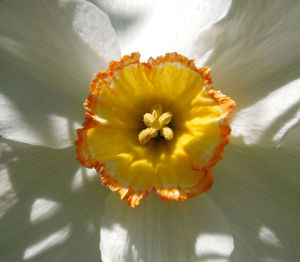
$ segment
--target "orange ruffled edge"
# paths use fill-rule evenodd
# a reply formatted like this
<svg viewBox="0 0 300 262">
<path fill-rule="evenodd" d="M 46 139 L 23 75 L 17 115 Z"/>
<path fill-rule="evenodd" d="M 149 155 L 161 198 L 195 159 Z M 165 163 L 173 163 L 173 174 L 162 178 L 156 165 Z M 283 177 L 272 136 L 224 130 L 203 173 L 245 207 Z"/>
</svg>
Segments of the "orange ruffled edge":
<svg viewBox="0 0 300 262">
<path fill-rule="evenodd" d="M 150 57 L 147 63 L 139 63 L 140 53 L 133 53 L 130 55 L 126 55 L 119 61 L 112 61 L 106 71 L 101 71 L 96 75 L 91 84 L 89 96 L 84 104 L 85 109 L 87 110 L 84 123 L 82 128 L 77 130 L 78 140 L 74 142 L 76 146 L 77 158 L 81 164 L 88 168 L 95 168 L 100 175 L 103 185 L 109 188 L 113 191 L 118 191 L 122 200 L 127 199 L 130 206 L 133 207 L 139 205 L 141 199 L 152 192 L 156 192 L 159 197 L 165 201 L 170 202 L 171 200 L 178 201 L 183 201 L 188 198 L 196 196 L 209 190 L 212 185 L 214 180 L 210 168 L 216 164 L 222 157 L 225 145 L 229 143 L 228 135 L 232 132 L 229 123 L 229 116 L 232 111 L 232 108 L 236 106 L 234 101 L 220 92 L 213 89 L 210 85 L 212 82 L 210 75 L 211 72 L 209 67 L 196 68 L 194 60 L 190 60 L 183 56 L 176 53 L 168 53 L 164 56 L 160 56 L 155 59 Z M 102 124 L 94 119 L 97 104 L 97 100 L 100 94 L 102 84 L 110 84 L 114 78 L 116 73 L 125 67 L 132 64 L 143 64 L 151 69 L 168 62 L 171 63 L 177 62 L 188 67 L 192 70 L 199 73 L 202 77 L 204 85 L 210 96 L 221 106 L 223 113 L 223 118 L 218 122 L 221 130 L 221 136 L 220 143 L 216 146 L 210 159 L 204 167 L 190 166 L 194 170 L 198 170 L 204 172 L 204 176 L 197 184 L 192 187 L 188 188 L 158 189 L 154 187 L 150 188 L 146 191 L 138 191 L 131 188 L 126 188 L 121 185 L 105 171 L 105 164 L 93 158 L 89 150 L 87 135 L 87 131 L 92 128 Z"/>
</svg>

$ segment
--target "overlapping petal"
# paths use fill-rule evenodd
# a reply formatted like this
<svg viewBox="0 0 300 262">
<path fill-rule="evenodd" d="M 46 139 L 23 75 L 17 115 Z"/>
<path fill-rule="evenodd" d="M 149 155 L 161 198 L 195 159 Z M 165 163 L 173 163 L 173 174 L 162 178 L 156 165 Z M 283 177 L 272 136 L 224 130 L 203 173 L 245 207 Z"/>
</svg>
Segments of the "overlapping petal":
<svg viewBox="0 0 300 262">
<path fill-rule="evenodd" d="M 119 57 L 119 48 L 115 33 L 106 15 L 93 5 L 84 1 L 39 1 L 34 0 L 26 1 L 0 1 L 0 79 L 1 95 L 0 99 L 1 109 L 0 121 L 1 135 L 7 138 L 39 145 L 45 145 L 55 147 L 63 147 L 70 146 L 74 139 L 74 123 L 81 118 L 83 111 L 78 105 L 87 93 L 86 85 L 96 71 L 107 66 L 108 61 L 113 57 Z"/>
<path fill-rule="evenodd" d="M 195 40 L 200 32 L 221 19 L 227 12 L 230 6 L 231 0 L 215 0 L 213 3 L 209 0 L 189 0 L 187 3 L 180 0 L 168 0 L 164 1 L 154 0 L 146 0 L 142 2 L 138 0 L 108 0 L 104 1 L 100 0 L 91 0 L 108 14 L 117 33 L 123 55 L 138 51 L 142 54 L 142 59 L 145 60 L 150 56 L 155 57 L 168 52 L 177 52 L 189 57 L 194 57 L 193 49 Z"/>
<path fill-rule="evenodd" d="M 228 261 L 234 246 L 230 228 L 227 223 L 222 214 L 212 201 L 208 197 L 195 198 L 179 204 L 171 203 L 166 205 L 160 200 L 150 196 L 144 200 L 144 204 L 135 209 L 129 208 L 126 203 L 119 201 L 118 197 L 113 194 L 108 199 L 106 205 L 105 214 L 101 220 L 100 243 L 100 248 L 103 261 L 122 261 L 126 262 L 137 261 L 202 261 L 206 262 L 213 261 Z"/>
<path fill-rule="evenodd" d="M 76 160 L 74 147 L 62 149 L 53 149 L 26 144 L 5 139 L 1 139 L 0 161 L 1 165 L 0 178 L 0 219 L 1 223 L 0 246 L 0 261 L 62 261 L 66 260 L 77 261 L 100 261 L 99 246 L 99 240 L 100 220 L 107 192 L 104 187 L 99 187 L 100 179 L 95 173 L 82 167 Z"/>
<path fill-rule="evenodd" d="M 299 81 L 300 47 L 300 32 L 297 27 L 300 10 L 299 2 L 293 0 L 283 1 L 273 1 L 233 1 L 227 15 L 221 20 L 208 29 L 200 33 L 193 45 L 195 57 L 202 63 L 208 64 L 212 67 L 214 83 L 229 96 L 239 101 L 236 115 L 233 121 L 233 132 L 232 142 L 238 144 L 242 143 L 249 144 L 279 145 L 282 138 L 295 123 L 299 122 L 299 117 L 295 117 L 300 101 Z M 295 122 L 284 130 L 279 129 L 290 122 Z M 281 135 L 276 137 L 276 133 L 282 131 Z M 207 56 L 204 62 L 203 56 Z"/>
<path fill-rule="evenodd" d="M 226 149 L 224 153 L 224 157 L 227 161 L 222 161 L 214 168 L 215 178 L 215 187 L 207 193 L 220 209 L 225 216 L 230 225 L 235 241 L 235 248 L 232 254 L 230 261 L 266 261 L 270 260 L 285 261 L 297 261 L 299 254 L 299 250 L 296 244 L 300 241 L 300 209 L 298 204 L 300 199 L 299 182 L 299 149 L 291 148 L 285 145 L 280 148 L 257 146 L 239 146 L 231 144 Z"/>
</svg>

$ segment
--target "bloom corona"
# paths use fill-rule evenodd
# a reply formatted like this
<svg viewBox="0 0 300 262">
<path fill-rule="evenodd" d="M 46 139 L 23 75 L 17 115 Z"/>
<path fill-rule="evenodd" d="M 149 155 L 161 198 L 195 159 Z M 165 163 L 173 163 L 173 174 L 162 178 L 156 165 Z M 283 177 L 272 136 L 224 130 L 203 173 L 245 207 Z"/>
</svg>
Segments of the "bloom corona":
<svg viewBox="0 0 300 262">
<path fill-rule="evenodd" d="M 134 53 L 129 56 L 125 56 L 118 62 L 112 61 L 107 70 L 98 73 L 91 84 L 89 96 L 84 105 L 86 109 L 86 119 L 81 129 L 77 130 L 78 139 L 75 143 L 77 150 L 77 158 L 83 165 L 89 168 L 95 168 L 100 174 L 103 184 L 113 191 L 119 191 L 122 199 L 127 199 L 130 206 L 134 207 L 138 205 L 143 197 L 154 191 L 163 200 L 182 201 L 190 197 L 198 195 L 209 190 L 213 183 L 211 169 L 221 158 L 231 130 L 228 123 L 230 114 L 235 105 L 234 101 L 211 87 L 210 68 L 206 67 L 196 68 L 194 61 L 176 53 L 170 53 L 155 59 L 150 58 L 147 63 L 140 63 L 140 53 Z"/>
</svg>

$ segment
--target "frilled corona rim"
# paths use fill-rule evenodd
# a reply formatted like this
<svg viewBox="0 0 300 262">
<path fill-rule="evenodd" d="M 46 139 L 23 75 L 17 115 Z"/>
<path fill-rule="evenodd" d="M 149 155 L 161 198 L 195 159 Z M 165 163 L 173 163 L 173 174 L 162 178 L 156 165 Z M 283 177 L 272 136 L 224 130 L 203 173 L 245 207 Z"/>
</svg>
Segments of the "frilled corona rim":
<svg viewBox="0 0 300 262">
<path fill-rule="evenodd" d="M 230 114 L 235 104 L 233 100 L 211 87 L 210 68 L 206 67 L 197 68 L 192 60 L 176 53 L 169 53 L 155 59 L 151 58 L 145 63 L 139 62 L 140 56 L 138 52 L 123 57 L 118 61 L 112 61 L 106 71 L 99 72 L 91 83 L 89 96 L 85 103 L 86 115 L 82 128 L 77 130 L 78 139 L 75 143 L 77 152 L 77 158 L 81 164 L 88 168 L 95 168 L 100 174 L 103 184 L 113 191 L 118 191 L 122 199 L 126 199 L 131 207 L 137 206 L 142 198 L 153 191 L 162 199 L 166 201 L 182 201 L 205 192 L 210 189 L 213 183 L 211 168 L 220 160 L 225 146 L 229 142 L 228 135 L 232 132 L 228 123 Z M 167 153 L 163 151 L 154 161 L 150 148 L 135 141 L 131 134 L 135 132 L 131 124 L 131 115 L 124 109 L 118 110 L 118 105 L 135 97 L 128 93 L 128 86 L 132 86 L 132 94 L 137 93 L 143 95 L 143 89 L 147 92 L 145 96 L 150 98 L 153 91 L 153 98 L 161 94 L 156 86 L 158 82 L 166 86 L 166 91 L 162 91 L 161 96 L 168 97 L 173 97 L 174 85 L 169 84 L 176 75 L 185 74 L 195 80 L 191 83 L 183 77 L 182 91 L 174 101 L 175 119 L 176 113 L 188 117 L 175 127 L 175 139 L 171 141 L 174 150 Z M 189 88 L 195 92 L 195 97 L 181 95 L 189 92 Z M 184 106 L 176 108 L 177 101 L 184 101 L 188 101 Z M 166 170 L 174 171 L 171 178 L 167 177 Z M 141 116 L 147 112 L 140 112 Z M 139 86 L 142 81 L 144 86 Z M 201 115 L 205 116 L 203 121 Z M 176 127 L 179 131 L 176 134 Z M 149 89 L 144 88 L 149 85 Z M 137 112 L 141 109 L 137 107 Z M 203 146 L 203 141 L 207 141 Z"/>
</svg>

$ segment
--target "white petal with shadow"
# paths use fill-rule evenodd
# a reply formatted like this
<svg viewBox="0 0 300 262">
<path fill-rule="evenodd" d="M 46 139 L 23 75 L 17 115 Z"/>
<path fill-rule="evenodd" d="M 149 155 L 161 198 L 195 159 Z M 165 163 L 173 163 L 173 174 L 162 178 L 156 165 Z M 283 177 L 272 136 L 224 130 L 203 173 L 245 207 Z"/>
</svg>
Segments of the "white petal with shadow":
<svg viewBox="0 0 300 262">
<path fill-rule="evenodd" d="M 52 147 L 62 148 L 72 145 L 76 137 L 75 131 L 76 123 L 81 122 L 84 115 L 84 111 L 82 106 L 70 96 L 60 91 L 50 89 L 44 87 L 42 82 L 34 79 L 25 73 L 10 65 L 6 65 L 5 69 L 1 71 L 0 76 L 1 87 L 0 100 L 1 109 L 0 120 L 0 135 L 3 137 L 36 145 L 44 145 Z M 1 68 L 5 66 L 2 60 L 0 63 Z"/>
<path fill-rule="evenodd" d="M 68 147 L 74 142 L 74 123 L 82 120 L 83 114 L 82 104 L 88 93 L 90 83 L 94 74 L 106 68 L 109 60 L 118 58 L 120 54 L 116 36 L 107 16 L 93 4 L 83 1 L 47 1 L 41 0 L 19 1 L 0 1 L 0 82 L 1 94 L 0 101 L 1 105 L 0 128 L 1 135 L 7 138 L 38 145 L 45 145 L 53 147 Z"/>
<path fill-rule="evenodd" d="M 198 40 L 193 43 L 194 49 L 194 55 L 199 61 L 208 51 L 213 50 L 205 65 L 212 66 L 212 76 L 215 87 L 236 101 L 237 105 L 236 112 L 240 111 L 255 105 L 262 99 L 272 95 L 277 90 L 300 78 L 300 49 L 300 32 L 298 28 L 300 9 L 300 3 L 294 0 L 278 1 L 266 0 L 268 1 L 233 1 L 228 13 L 223 19 L 198 35 Z M 264 127 L 261 123 L 266 121 L 274 121 L 277 128 L 274 132 L 279 131 L 279 128 L 292 118 L 292 116 L 284 117 L 286 112 L 282 110 L 273 115 L 268 108 L 265 113 L 256 114 L 255 109 L 248 122 L 248 116 L 233 114 L 232 116 L 239 128 L 238 134 L 243 134 L 242 139 L 234 139 L 233 142 L 238 144 L 252 140 L 256 143 L 261 143 L 257 137 L 253 138 L 258 134 L 264 137 L 266 143 L 278 144 L 278 141 L 272 141 L 274 133 L 266 134 Z M 294 97 L 277 97 L 275 103 L 286 103 L 288 107 L 293 107 Z M 251 120 L 255 115 L 256 121 Z"/>
<path fill-rule="evenodd" d="M 263 226 L 260 230 L 259 235 L 260 240 L 261 240 L 266 243 L 274 246 L 281 247 L 281 244 L 279 240 L 272 230 L 271 231 L 268 227 Z"/>
<path fill-rule="evenodd" d="M 207 257 L 206 261 L 228 261 L 227 257 L 228 258 L 233 250 L 233 241 L 232 236 L 217 234 L 203 234 L 199 235 L 196 241 L 196 249 L 195 247 L 196 252 L 196 256 L 200 257 L 201 259 L 201 261 L 205 261 L 201 257 L 205 257 L 206 256 Z"/>
<path fill-rule="evenodd" d="M 20 1 L 1 1 L 0 18 L 1 39 L 0 37 L 1 59 L 11 63 L 44 82 L 45 87 L 60 89 L 77 98 L 82 100 L 82 95 L 86 95 L 88 91 L 87 87 L 95 73 L 106 68 L 110 60 L 118 58 L 120 54 L 116 36 L 108 18 L 102 11 L 92 4 L 85 1 L 76 0 L 72 1 L 55 0 L 51 1 L 40 0 Z"/>
<path fill-rule="evenodd" d="M 47 219 L 53 215 L 54 215 L 56 211 L 60 208 L 60 205 L 56 202 L 41 198 L 37 199 L 36 199 L 31 208 L 30 218 L 30 222 L 35 223 L 41 220 Z"/>
<path fill-rule="evenodd" d="M 0 221 L 1 228 L 0 241 L 1 250 L 0 255 L 0 261 L 21 261 L 25 259 L 29 261 L 73 261 L 77 262 L 88 261 L 95 262 L 100 260 L 99 241 L 100 220 L 104 207 L 107 190 L 102 185 L 99 177 L 95 172 L 93 178 L 86 176 L 85 168 L 81 167 L 76 158 L 74 147 L 63 149 L 54 149 L 29 145 L 4 139 L 0 140 L 11 149 L 1 152 L 0 162 L 4 164 L 10 183 L 9 189 L 14 191 L 14 197 L 11 201 L 17 200 L 17 202 L 5 209 Z M 83 181 L 76 191 L 72 190 L 72 183 L 74 175 L 78 170 L 82 168 Z"/>
<path fill-rule="evenodd" d="M 298 123 L 300 119 L 300 78 L 276 90 L 271 92 L 267 97 L 261 99 L 256 103 L 236 113 L 231 125 L 232 129 L 232 142 L 234 143 L 237 138 L 243 137 L 246 144 L 279 144 L 288 131 Z"/>
<path fill-rule="evenodd" d="M 70 226 L 68 225 L 60 229 L 46 238 L 31 246 L 25 250 L 24 254 L 23 259 L 26 260 L 33 258 L 39 254 L 39 253 L 44 252 L 50 249 L 55 246 L 60 244 L 64 242 L 69 238 L 70 234 Z"/>
<path fill-rule="evenodd" d="M 72 186 L 72 191 L 77 191 L 81 190 L 83 185 L 88 182 L 94 181 L 96 173 L 97 172 L 93 169 L 89 169 L 85 168 L 82 166 L 80 166 L 74 175 L 72 181 L 71 188 Z"/>
<path fill-rule="evenodd" d="M 232 229 L 235 245 L 235 249 L 231 256 L 230 261 L 243 261 L 247 262 L 258 261 L 266 261 L 269 259 L 275 261 L 296 261 L 300 256 L 300 252 L 297 244 L 300 240 L 300 210 L 299 206 L 300 196 L 300 165 L 299 161 L 300 151 L 286 147 L 276 148 L 270 147 L 248 146 L 247 147 L 234 145 L 227 146 L 224 155 L 224 159 L 213 168 L 213 172 L 215 179 L 215 185 L 207 194 L 213 199 L 228 221 Z"/>
<path fill-rule="evenodd" d="M 4 216 L 6 212 L 18 202 L 18 197 L 17 197 L 15 192 L 12 187 L 12 185 L 10 181 L 8 171 L 4 165 L 0 165 L 0 219 Z"/>
<path fill-rule="evenodd" d="M 300 141 L 299 137 L 300 131 L 300 127 L 298 115 L 298 111 L 296 116 L 295 116 L 297 120 L 297 124 L 295 126 L 294 122 L 292 128 L 289 128 L 289 130 L 281 140 L 279 147 L 284 147 L 296 149 L 300 150 Z"/>
<path fill-rule="evenodd" d="M 142 59 L 146 60 L 151 56 L 155 57 L 170 52 L 178 52 L 187 56 L 191 56 L 192 45 L 199 32 L 220 19 L 224 16 L 229 6 L 231 1 L 229 1 L 192 0 L 185 2 L 178 0 L 169 0 L 165 1 L 153 0 L 142 1 L 136 0 L 132 1 L 116 0 L 111 1 L 93 0 L 94 3 L 107 13 L 119 37 L 122 53 L 125 54 L 135 51 L 141 51 Z"/>
<path fill-rule="evenodd" d="M 146 262 L 151 261 L 227 261 L 234 247 L 233 240 L 230 229 L 226 221 L 213 202 L 206 195 L 190 199 L 182 203 L 166 203 L 152 194 L 141 201 L 141 205 L 135 208 L 129 207 L 126 201 L 121 201 L 117 194 L 112 193 L 107 201 L 105 214 L 101 222 L 100 241 L 100 248 L 103 261 L 142 261 Z M 203 243 L 205 239 L 211 241 Z"/>
</svg>

